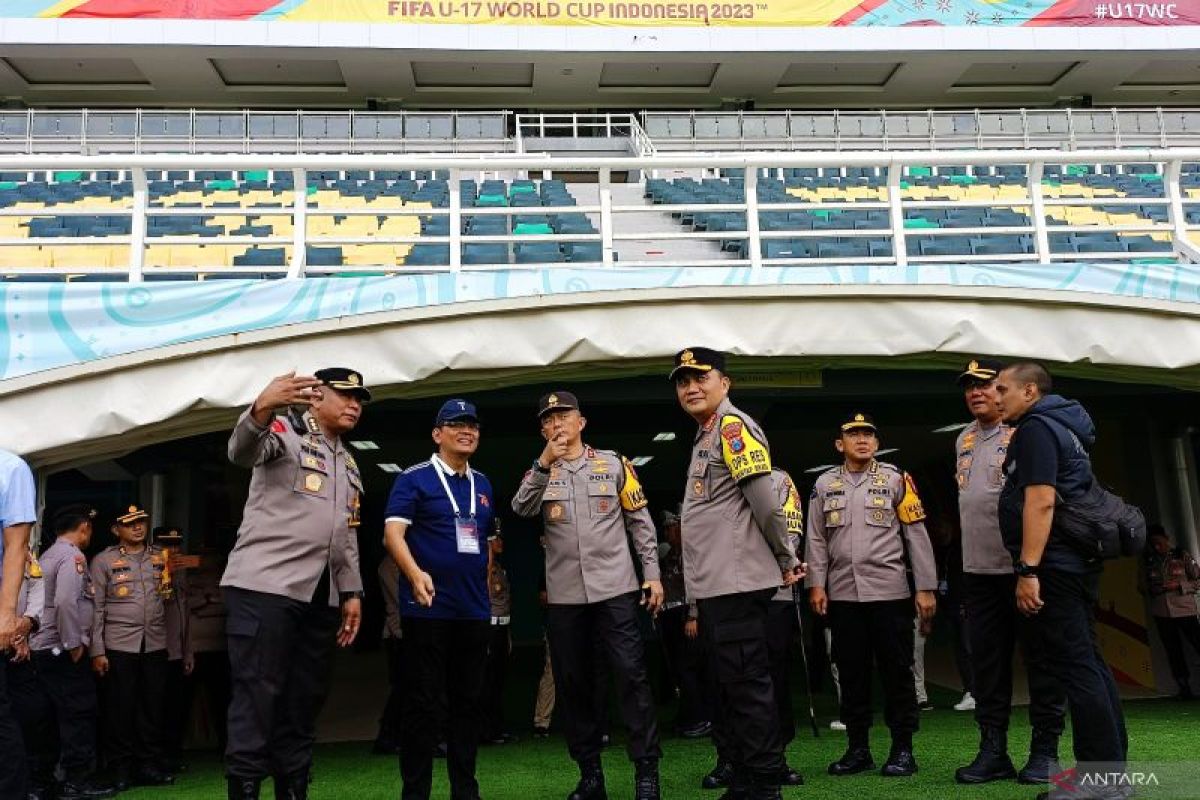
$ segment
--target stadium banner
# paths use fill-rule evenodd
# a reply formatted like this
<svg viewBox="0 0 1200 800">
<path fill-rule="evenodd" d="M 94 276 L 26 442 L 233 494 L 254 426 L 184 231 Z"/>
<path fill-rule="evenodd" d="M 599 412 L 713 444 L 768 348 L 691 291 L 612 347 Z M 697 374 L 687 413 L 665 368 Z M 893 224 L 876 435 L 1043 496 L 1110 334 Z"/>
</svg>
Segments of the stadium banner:
<svg viewBox="0 0 1200 800">
<path fill-rule="evenodd" d="M 1095 26 L 1167 26 L 1200 25 L 1200 0 L 1180 0 L 1127 2 L 1107 0 L 3 0 L 0 4 L 0 18 L 123 19 L 165 19 L 326 23 L 528 25 L 533 26 L 708 27 L 973 26 L 1003 27 L 1022 26 L 1090 27 Z"/>
</svg>

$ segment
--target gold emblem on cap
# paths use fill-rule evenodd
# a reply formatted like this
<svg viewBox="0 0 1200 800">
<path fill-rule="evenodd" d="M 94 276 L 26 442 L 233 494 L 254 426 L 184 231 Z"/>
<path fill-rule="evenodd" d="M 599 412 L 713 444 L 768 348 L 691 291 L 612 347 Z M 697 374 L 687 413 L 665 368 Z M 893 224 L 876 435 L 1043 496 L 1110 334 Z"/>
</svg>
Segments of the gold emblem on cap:
<svg viewBox="0 0 1200 800">
<path fill-rule="evenodd" d="M 695 364 L 696 360 L 694 354 L 691 350 L 685 350 L 680 355 L 680 364 Z"/>
<path fill-rule="evenodd" d="M 128 508 L 128 513 L 130 514 L 137 513 L 139 508 L 135 505 L 130 505 Z"/>
<path fill-rule="evenodd" d="M 973 372 L 979 369 L 979 364 L 975 359 L 969 362 L 967 369 L 968 372 Z"/>
<path fill-rule="evenodd" d="M 347 382 L 353 386 L 359 386 L 361 380 L 359 374 L 352 372 L 347 376 Z"/>
<path fill-rule="evenodd" d="M 860 413 L 855 415 L 854 420 L 856 422 L 865 422 L 865 416 Z"/>
<path fill-rule="evenodd" d="M 555 394 L 551 394 L 547 400 L 547 406 L 555 406 L 559 404 L 559 397 Z"/>
</svg>

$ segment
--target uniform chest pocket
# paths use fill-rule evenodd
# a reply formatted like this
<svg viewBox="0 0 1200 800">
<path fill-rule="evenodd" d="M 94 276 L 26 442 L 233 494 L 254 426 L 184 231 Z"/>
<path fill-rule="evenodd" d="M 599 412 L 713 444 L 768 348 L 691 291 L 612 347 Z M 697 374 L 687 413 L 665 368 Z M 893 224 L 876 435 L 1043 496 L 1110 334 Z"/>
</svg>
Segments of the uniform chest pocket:
<svg viewBox="0 0 1200 800">
<path fill-rule="evenodd" d="M 691 501 L 704 501 L 710 497 L 709 485 L 710 476 L 709 471 L 709 462 L 705 460 L 697 460 L 691 465 L 686 492 Z"/>
<path fill-rule="evenodd" d="M 606 481 L 589 482 L 588 489 L 589 512 L 594 517 L 602 517 L 615 513 L 619 503 L 615 483 Z"/>
<path fill-rule="evenodd" d="M 567 486 L 565 481 L 553 481 L 548 485 L 543 494 L 543 501 L 564 501 L 569 499 L 570 495 L 569 487 Z"/>
<path fill-rule="evenodd" d="M 331 479 L 324 464 L 316 461 L 316 466 L 312 466 L 316 460 L 305 457 L 297 471 L 293 487 L 295 492 L 304 495 L 328 499 L 332 494 L 333 488 Z"/>
<path fill-rule="evenodd" d="M 1005 456 L 1002 452 L 997 454 L 989 461 L 988 472 L 988 476 L 990 483 L 994 486 L 1002 486 L 1005 480 L 1003 467 Z"/>
<path fill-rule="evenodd" d="M 890 507 L 874 507 L 868 506 L 866 514 L 866 521 L 868 525 L 886 528 L 891 526 L 895 519 L 895 510 Z"/>
<path fill-rule="evenodd" d="M 846 524 L 846 499 L 844 495 L 826 496 L 822 504 L 822 510 L 826 528 L 836 528 Z"/>
<path fill-rule="evenodd" d="M 573 512 L 572 505 L 569 499 L 548 499 L 544 498 L 542 509 L 544 523 L 548 525 L 557 525 L 573 522 Z"/>
</svg>

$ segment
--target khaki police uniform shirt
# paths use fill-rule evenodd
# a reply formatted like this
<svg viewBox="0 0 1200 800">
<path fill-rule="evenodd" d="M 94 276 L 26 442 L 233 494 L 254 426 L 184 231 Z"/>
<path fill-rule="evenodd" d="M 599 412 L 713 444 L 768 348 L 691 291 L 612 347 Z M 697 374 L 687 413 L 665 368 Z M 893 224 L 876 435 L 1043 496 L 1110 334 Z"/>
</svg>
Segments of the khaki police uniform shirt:
<svg viewBox="0 0 1200 800">
<path fill-rule="evenodd" d="M 800 558 L 803 552 L 803 536 L 804 532 L 802 506 L 798 490 L 790 476 L 785 470 L 773 469 L 771 473 L 772 486 L 778 503 L 783 510 L 786 524 L 789 549 Z M 793 598 L 793 587 L 782 585 L 772 599 L 776 601 L 791 602 Z"/>
<path fill-rule="evenodd" d="M 95 591 L 95 608 L 89 654 L 94 657 L 104 655 L 109 650 L 127 653 L 156 652 L 167 648 L 166 610 L 164 604 L 162 574 L 166 560 L 161 548 L 151 544 L 139 552 L 126 552 L 122 546 L 114 544 L 93 558 L 90 572 Z"/>
<path fill-rule="evenodd" d="M 573 460 L 556 460 L 547 474 L 533 469 L 526 473 L 511 504 L 517 515 L 530 518 L 541 514 L 544 522 L 548 603 L 555 604 L 591 604 L 639 589 L 629 542 L 631 536 L 646 580 L 659 581 L 655 528 L 646 506 L 646 498 L 631 464 L 614 452 L 585 447 L 583 455 Z"/>
<path fill-rule="evenodd" d="M 785 517 L 770 479 L 771 461 L 765 434 L 754 420 L 739 410 L 726 397 L 712 417 L 698 429 L 693 446 L 681 514 L 682 550 L 687 597 L 693 601 L 724 595 L 780 587 L 783 571 L 797 566 L 794 554 L 789 550 Z"/>
<path fill-rule="evenodd" d="M 962 536 L 963 572 L 974 574 L 1011 574 L 1013 569 L 1012 557 L 1004 545 L 998 521 L 998 501 L 1005 478 L 1002 467 L 1014 428 L 1001 423 L 989 429 L 983 429 L 976 420 L 961 432 L 956 443 L 956 478 L 959 490 L 959 508 Z"/>
<path fill-rule="evenodd" d="M 865 471 L 854 473 L 838 466 L 825 472 L 817 479 L 809 504 L 806 550 L 808 568 L 807 587 L 823 587 L 831 601 L 869 602 L 902 599 L 911 595 L 906 569 L 906 554 L 917 590 L 936 591 L 938 583 L 933 550 L 923 522 L 925 516 L 911 479 L 895 466 L 874 460 Z"/>
<path fill-rule="evenodd" d="M 510 624 L 512 611 L 512 603 L 510 582 L 506 571 L 502 564 L 493 557 L 488 569 L 488 583 L 492 620 L 493 624 Z"/>
<path fill-rule="evenodd" d="M 220 585 L 283 596 L 305 602 L 310 601 L 324 571 L 330 570 L 329 605 L 339 605 L 339 593 L 362 591 L 357 533 L 363 484 L 357 464 L 340 439 L 328 441 L 309 413 L 303 416 L 304 433 L 296 431 L 290 420 L 278 418 L 264 427 L 258 424 L 246 409 L 239 420 L 229 440 L 228 455 L 233 464 L 253 469 L 249 492 L 237 538 Z"/>
<path fill-rule="evenodd" d="M 37 651 L 58 649 L 69 650 L 90 644 L 94 613 L 94 591 L 85 555 L 74 544 L 60 537 L 42 556 L 40 561 L 45 587 L 45 603 L 39 629 L 30 639 L 30 648 Z"/>
</svg>

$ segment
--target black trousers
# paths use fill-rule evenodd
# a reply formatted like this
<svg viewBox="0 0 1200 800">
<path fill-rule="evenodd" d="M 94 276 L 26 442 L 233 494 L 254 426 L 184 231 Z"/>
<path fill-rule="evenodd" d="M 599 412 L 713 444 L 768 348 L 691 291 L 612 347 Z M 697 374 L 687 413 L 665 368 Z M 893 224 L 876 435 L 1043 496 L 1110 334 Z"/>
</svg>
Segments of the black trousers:
<svg viewBox="0 0 1200 800">
<path fill-rule="evenodd" d="M 1121 768 L 1127 755 L 1128 738 L 1115 680 L 1099 649 L 1093 625 L 1092 610 L 1098 596 L 1099 573 L 1079 575 L 1044 568 L 1039 574 L 1040 596 L 1044 604 L 1040 612 L 1028 619 L 1028 654 L 1031 671 L 1048 672 L 1065 687 L 1071 721 L 1074 754 L 1078 762 L 1105 762 Z"/>
<path fill-rule="evenodd" d="M 227 587 L 223 588 L 227 614 L 226 628 L 231 676 L 231 698 L 228 713 L 228 739 L 226 749 L 226 769 L 229 776 L 241 778 L 262 778 L 269 775 L 288 776 L 310 769 L 315 735 L 315 719 L 327 691 L 333 651 L 340 619 L 340 609 L 326 605 L 323 592 L 317 591 L 318 602 L 302 602 L 278 595 Z"/>
<path fill-rule="evenodd" d="M 38 738 L 35 759 L 39 762 L 36 775 L 44 775 L 46 770 L 53 772 L 56 760 L 60 763 L 67 778 L 74 780 L 86 778 L 95 767 L 98 717 L 98 700 L 95 681 L 86 651 L 78 662 L 73 662 L 66 652 L 55 655 L 51 650 L 33 652 L 31 666 L 36 682 L 36 689 L 46 701 L 50 713 L 47 719 L 54 729 L 49 737 L 50 747 L 47 751 L 42 749 L 47 739 Z M 126 718 L 129 722 L 133 716 L 131 712 Z"/>
<path fill-rule="evenodd" d="M 675 719 L 677 727 L 689 727 L 704 722 L 710 722 L 712 717 L 706 683 L 707 666 L 703 646 L 700 639 L 687 639 L 684 629 L 688 618 L 688 606 L 681 605 L 660 613 L 657 621 L 670 687 L 678 690 L 679 701 Z"/>
<path fill-rule="evenodd" d="M 910 598 L 899 600 L 864 602 L 829 601 L 828 614 L 831 628 L 833 657 L 838 669 L 841 688 L 841 721 L 846 724 L 850 746 L 866 746 L 872 719 L 871 689 L 873 668 L 878 670 L 884 693 L 884 720 L 891 733 L 893 746 L 911 747 L 913 734 L 918 730 L 918 713 L 913 673 L 914 624 L 915 608 Z"/>
<path fill-rule="evenodd" d="M 171 761 L 177 761 L 182 757 L 184 739 L 191 712 L 191 707 L 194 696 L 194 682 L 192 676 L 184 674 L 184 663 L 182 659 L 168 660 L 167 666 L 163 710 L 163 744 L 164 756 Z"/>
<path fill-rule="evenodd" d="M 491 626 L 489 620 L 433 619 L 404 616 L 402 622 L 404 636 L 402 733 L 400 763 L 402 782 L 402 800 L 428 800 L 431 791 L 434 748 L 442 733 L 447 735 L 447 766 L 452 800 L 473 800 L 479 795 L 475 772 L 479 739 L 484 671 Z"/>
<path fill-rule="evenodd" d="M 402 703 L 403 693 L 402 654 L 403 640 L 396 638 L 384 638 L 383 643 L 387 664 L 389 691 L 387 700 L 380 720 L 377 740 L 386 744 L 398 744 L 401 736 Z"/>
<path fill-rule="evenodd" d="M 1036 730 L 1057 736 L 1061 735 L 1065 722 L 1066 696 L 1061 684 L 1049 670 L 1034 669 L 1029 657 L 1030 646 L 1027 640 L 1026 619 L 1017 611 L 1015 603 L 1016 576 L 1009 574 L 995 575 L 965 574 L 965 593 L 976 706 L 974 716 L 979 726 L 1007 730 L 1011 713 L 1013 679 L 1012 666 L 1014 650 L 1020 639 L 1025 660 L 1030 700 L 1029 713 L 1031 726 Z"/>
<path fill-rule="evenodd" d="M 489 739 L 495 738 L 506 732 L 506 726 L 504 718 L 504 690 L 511 647 L 510 625 L 492 624 L 490 628 L 484 687 L 482 695 L 482 735 Z"/>
<path fill-rule="evenodd" d="M 20 728 L 24 744 L 28 775 L 33 787 L 45 787 L 54 784 L 53 774 L 58 758 L 58 740 L 55 724 L 54 708 L 39 681 L 36 669 L 31 659 L 18 663 L 8 662 L 7 686 L 13 713 Z"/>
<path fill-rule="evenodd" d="M 1195 615 L 1184 617 L 1154 617 L 1155 624 L 1167 655 L 1172 675 L 1179 685 L 1190 685 L 1190 672 L 1184 649 L 1185 638 L 1195 653 L 1200 656 L 1200 619 Z"/>
<path fill-rule="evenodd" d="M 773 600 L 769 605 L 767 624 L 767 640 L 771 677 L 777 712 L 780 748 L 784 749 L 795 737 L 796 732 L 790 680 L 792 644 L 798 634 L 798 624 L 795 606 L 792 601 Z"/>
<path fill-rule="evenodd" d="M 148 653 L 129 653 L 111 650 L 106 653 L 110 670 L 103 680 L 107 692 L 106 751 L 109 765 L 118 770 L 132 770 L 140 765 L 162 770 L 164 761 L 163 712 L 167 674 L 167 654 L 165 650 Z"/>
<path fill-rule="evenodd" d="M 772 782 L 784 767 L 783 750 L 779 738 L 778 714 L 770 669 L 767 625 L 773 588 L 758 591 L 725 595 L 698 600 L 701 633 L 716 683 L 715 727 L 719 758 L 733 765 L 740 781 Z"/>
<path fill-rule="evenodd" d="M 622 716 L 629 734 L 627 752 L 631 760 L 661 757 L 654 700 L 650 685 L 637 615 L 639 594 L 635 591 L 595 603 L 570 605 L 550 605 L 547 610 L 547 629 L 558 703 L 563 711 L 562 718 L 570 755 L 576 762 L 585 763 L 599 759 L 602 750 L 603 720 L 598 705 L 606 696 L 606 686 L 596 686 L 597 659 L 605 659 L 615 678 Z"/>
<path fill-rule="evenodd" d="M 0 651 L 0 754 L 0 798 L 26 798 L 28 790 L 28 777 L 23 738 L 10 699 L 8 687 L 8 674 L 11 667 L 9 651 Z"/>
</svg>

